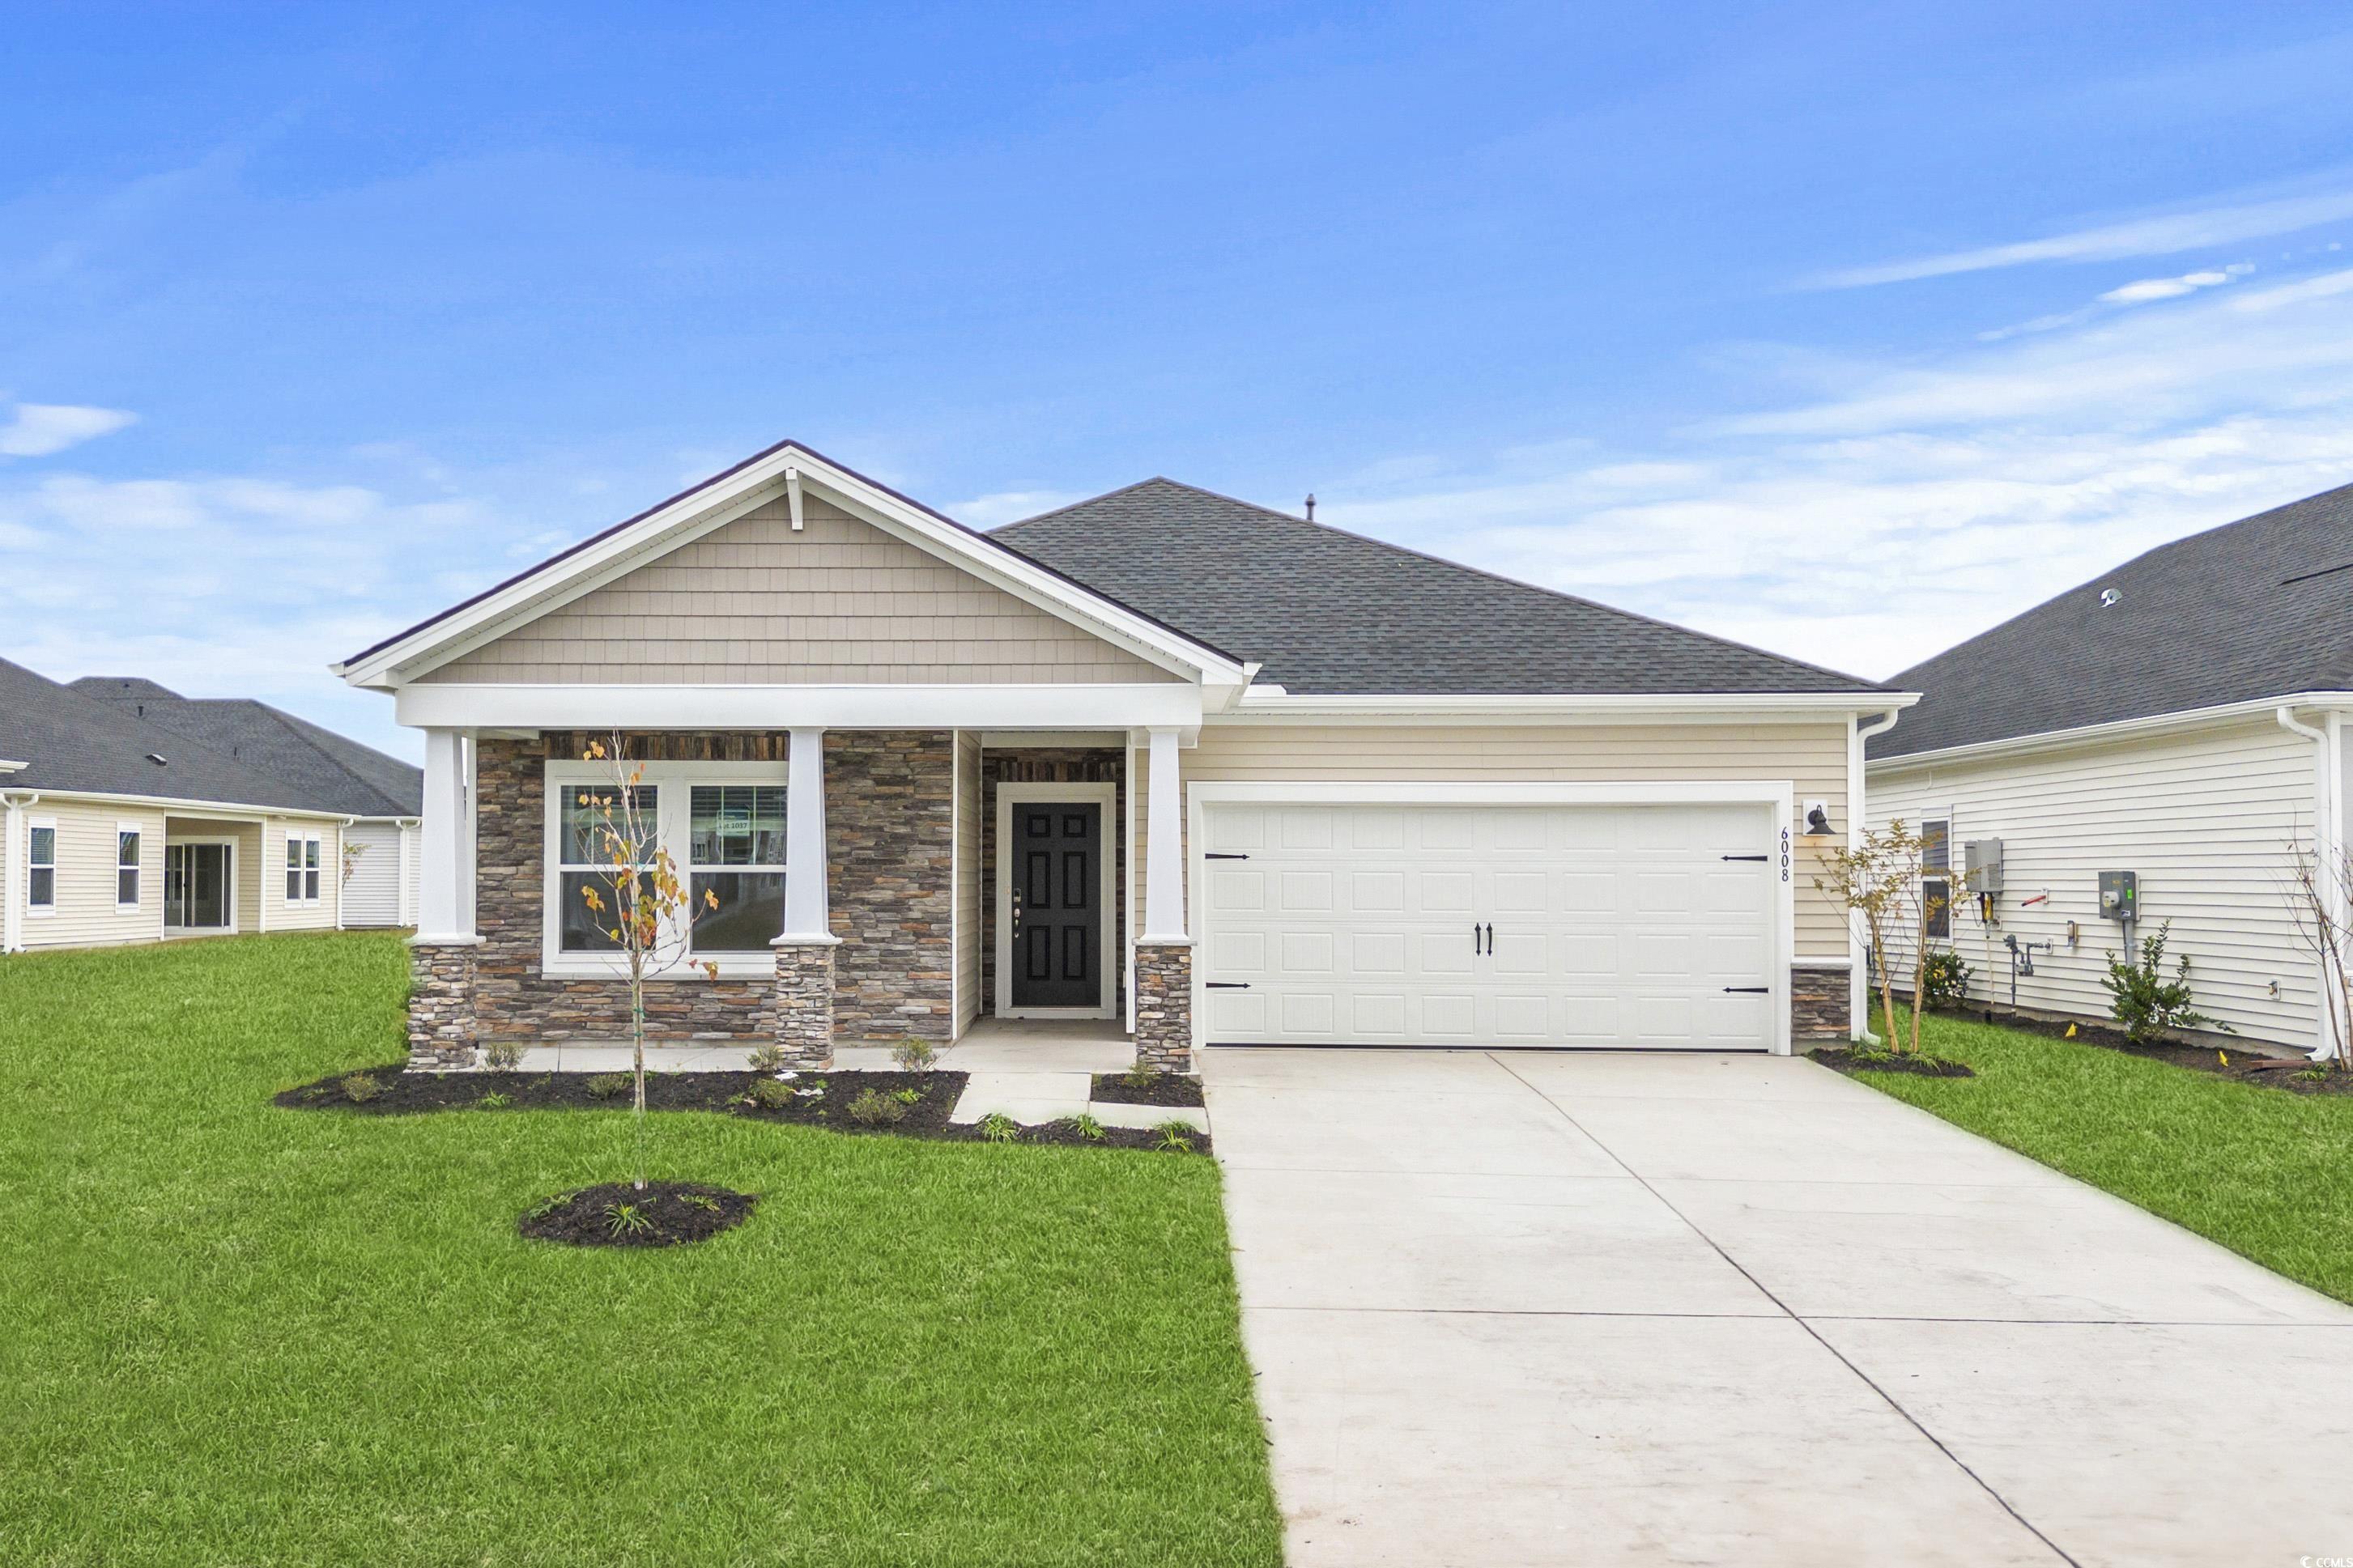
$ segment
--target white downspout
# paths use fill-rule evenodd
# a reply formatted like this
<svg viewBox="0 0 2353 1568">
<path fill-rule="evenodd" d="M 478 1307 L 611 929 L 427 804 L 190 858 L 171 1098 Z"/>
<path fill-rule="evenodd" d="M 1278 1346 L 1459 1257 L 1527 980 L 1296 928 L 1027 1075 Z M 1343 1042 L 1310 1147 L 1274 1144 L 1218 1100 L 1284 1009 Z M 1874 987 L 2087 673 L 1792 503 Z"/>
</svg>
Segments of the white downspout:
<svg viewBox="0 0 2353 1568">
<path fill-rule="evenodd" d="M 29 850 L 23 829 L 25 803 L 15 795 L 0 795 L 0 805 L 5 805 L 5 816 L 0 816 L 0 952 L 22 952 L 23 890 L 28 888 L 29 880 L 25 863 Z"/>
<path fill-rule="evenodd" d="M 2325 729 L 2299 721 L 2289 705 L 2282 704 L 2275 710 L 2275 719 L 2284 729 L 2316 742 L 2314 853 L 2316 869 L 2326 884 L 2323 894 L 2332 902 L 2331 920 L 2340 933 L 2347 929 L 2348 890 L 2341 874 L 2343 837 L 2343 795 L 2337 758 L 2343 732 L 2341 714 L 2331 712 L 2325 716 Z M 2328 1005 L 2325 994 L 2316 998 L 2314 1061 L 2333 1059 L 2337 1048 L 2327 1026 Z M 2329 983 L 2325 961 L 2317 979 L 2324 994 Z"/>
<path fill-rule="evenodd" d="M 1848 848 L 1860 849 L 1866 823 L 1867 776 L 1866 741 L 1894 728 L 1902 710 L 1891 709 L 1868 724 L 1851 721 L 1848 815 Z M 1869 1029 L 1870 991 L 1864 956 L 1868 940 L 1861 915 L 1850 910 L 1850 1003 L 1851 1037 L 1874 1049 L 1885 1043 Z"/>
</svg>

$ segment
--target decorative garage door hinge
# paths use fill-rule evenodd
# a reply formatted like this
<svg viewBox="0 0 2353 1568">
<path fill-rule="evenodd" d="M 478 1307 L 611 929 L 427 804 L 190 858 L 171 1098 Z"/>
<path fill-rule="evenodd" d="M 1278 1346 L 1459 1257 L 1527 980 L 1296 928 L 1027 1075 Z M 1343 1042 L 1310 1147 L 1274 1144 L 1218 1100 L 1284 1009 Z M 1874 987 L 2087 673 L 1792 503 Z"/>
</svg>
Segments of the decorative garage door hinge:
<svg viewBox="0 0 2353 1568">
<path fill-rule="evenodd" d="M 1209 981 L 1205 983 L 1206 988 L 1218 989 L 1245 989 L 1250 988 L 1249 983 L 1240 983 Z"/>
<path fill-rule="evenodd" d="M 1770 857 L 1765 854 L 1745 854 L 1736 855 L 1728 854 L 1719 857 L 1723 861 L 1733 861 L 1764 863 L 1769 862 Z"/>
<path fill-rule="evenodd" d="M 1205 852 L 1203 858 L 1211 860 L 1245 860 L 1250 858 L 1246 854 L 1223 852 Z"/>
</svg>

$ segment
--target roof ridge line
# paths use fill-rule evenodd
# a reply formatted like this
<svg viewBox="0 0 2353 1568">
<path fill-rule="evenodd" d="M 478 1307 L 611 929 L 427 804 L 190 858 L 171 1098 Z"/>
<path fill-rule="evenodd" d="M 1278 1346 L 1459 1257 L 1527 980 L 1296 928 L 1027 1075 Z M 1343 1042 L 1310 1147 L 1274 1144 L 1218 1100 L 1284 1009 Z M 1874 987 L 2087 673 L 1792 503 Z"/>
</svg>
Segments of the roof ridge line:
<svg viewBox="0 0 2353 1568">
<path fill-rule="evenodd" d="M 393 815 L 405 815 L 398 802 L 393 800 L 375 784 L 354 773 L 348 765 L 304 732 L 299 718 L 258 699 L 247 698 L 183 700 L 194 702 L 246 704 L 260 710 L 310 752 L 322 759 L 341 774 L 384 804 L 394 807 Z M 232 761 L 242 762 L 232 752 Z"/>
</svg>

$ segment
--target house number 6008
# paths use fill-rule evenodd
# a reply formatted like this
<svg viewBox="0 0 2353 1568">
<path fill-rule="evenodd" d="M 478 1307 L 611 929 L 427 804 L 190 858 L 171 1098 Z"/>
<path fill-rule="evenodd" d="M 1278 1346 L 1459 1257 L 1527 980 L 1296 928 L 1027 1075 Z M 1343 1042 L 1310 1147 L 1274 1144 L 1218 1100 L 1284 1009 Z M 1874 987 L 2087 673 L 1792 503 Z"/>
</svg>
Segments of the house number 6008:
<svg viewBox="0 0 2353 1568">
<path fill-rule="evenodd" d="M 1780 880 L 1784 883 L 1788 882 L 1790 868 L 1790 832 L 1787 827 L 1780 831 L 1780 847 L 1779 864 Z"/>
</svg>

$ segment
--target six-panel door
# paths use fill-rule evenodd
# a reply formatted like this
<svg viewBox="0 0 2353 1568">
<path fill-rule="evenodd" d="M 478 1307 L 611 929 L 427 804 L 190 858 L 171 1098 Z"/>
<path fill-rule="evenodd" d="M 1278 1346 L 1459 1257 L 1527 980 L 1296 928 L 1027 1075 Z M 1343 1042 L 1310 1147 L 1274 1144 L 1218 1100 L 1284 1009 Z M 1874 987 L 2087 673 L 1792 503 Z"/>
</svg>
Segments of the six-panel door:
<svg viewBox="0 0 2353 1568">
<path fill-rule="evenodd" d="M 1772 977 L 1777 865 L 1772 812 L 1757 805 L 1514 805 L 1511 806 L 1213 803 L 1205 807 L 1203 966 L 1208 1043 L 1571 1046 L 1769 1049 L 1775 1040 Z"/>
</svg>

